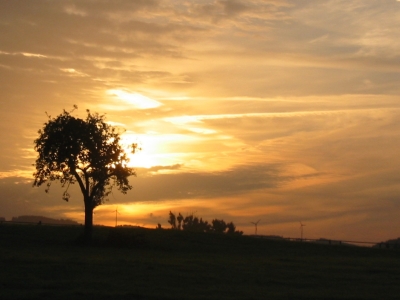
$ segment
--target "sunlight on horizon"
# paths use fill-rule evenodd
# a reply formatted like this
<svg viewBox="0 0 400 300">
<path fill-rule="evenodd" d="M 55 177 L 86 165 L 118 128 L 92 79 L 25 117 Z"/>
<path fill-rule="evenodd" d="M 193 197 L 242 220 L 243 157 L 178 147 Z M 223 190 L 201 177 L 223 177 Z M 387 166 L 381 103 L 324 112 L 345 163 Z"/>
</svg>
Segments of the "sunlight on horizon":
<svg viewBox="0 0 400 300">
<path fill-rule="evenodd" d="M 96 208 L 94 217 L 95 219 L 95 224 L 109 226 L 115 226 L 117 216 L 118 225 L 126 225 L 139 226 L 153 228 L 159 223 L 166 223 L 168 216 L 168 212 L 178 206 L 178 203 L 168 201 L 164 203 L 144 202 L 120 204 L 109 204 L 100 206 Z M 155 220 L 151 220 L 153 216 Z"/>
<path fill-rule="evenodd" d="M 95 210 L 95 224 L 109 226 L 115 226 L 116 209 L 117 211 L 118 225 L 126 225 L 141 226 L 149 228 L 154 228 L 159 222 L 164 226 L 162 227 L 168 226 L 167 223 L 169 212 L 180 213 L 185 216 L 192 214 L 196 216 L 211 220 L 214 218 L 232 218 L 228 216 L 223 217 L 218 213 L 210 213 L 211 211 L 215 211 L 218 206 L 215 202 L 205 202 L 204 199 L 183 199 L 181 200 L 171 200 L 163 202 L 155 202 L 151 201 L 147 202 L 138 202 L 105 204 L 97 207 Z M 72 213 L 70 216 L 76 219 L 83 218 L 83 214 Z"/>
</svg>

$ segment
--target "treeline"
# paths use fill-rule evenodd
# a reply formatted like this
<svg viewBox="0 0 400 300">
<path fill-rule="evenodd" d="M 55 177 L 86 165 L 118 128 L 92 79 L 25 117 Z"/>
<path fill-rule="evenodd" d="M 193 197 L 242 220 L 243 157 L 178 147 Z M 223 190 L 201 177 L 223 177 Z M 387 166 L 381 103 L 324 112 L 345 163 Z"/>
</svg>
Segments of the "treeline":
<svg viewBox="0 0 400 300">
<path fill-rule="evenodd" d="M 48 224 L 69 225 L 79 225 L 79 223 L 75 221 L 67 219 L 56 219 L 40 216 L 22 215 L 24 216 L 14 217 L 12 218 L 11 222 L 27 223 Z"/>
<path fill-rule="evenodd" d="M 180 212 L 176 217 L 170 210 L 168 222 L 171 226 L 171 229 L 176 230 L 182 230 L 196 232 L 200 232 L 221 233 L 242 235 L 244 232 L 236 230 L 236 226 L 231 222 L 226 223 L 224 220 L 214 219 L 209 223 L 201 218 L 200 219 L 192 214 L 185 217 L 184 218 Z"/>
</svg>

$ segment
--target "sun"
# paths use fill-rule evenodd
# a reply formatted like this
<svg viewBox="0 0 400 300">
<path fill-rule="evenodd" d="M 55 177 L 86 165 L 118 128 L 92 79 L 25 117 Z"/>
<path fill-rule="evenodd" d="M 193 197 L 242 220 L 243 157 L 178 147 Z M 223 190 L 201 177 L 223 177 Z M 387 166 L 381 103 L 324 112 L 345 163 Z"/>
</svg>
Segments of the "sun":
<svg viewBox="0 0 400 300">
<path fill-rule="evenodd" d="M 144 152 L 144 150 L 140 150 L 136 152 L 136 153 L 128 155 L 129 159 L 129 164 L 128 162 L 129 167 L 150 168 L 158 165 L 157 161 L 156 161 L 155 157 L 150 154 Z"/>
<path fill-rule="evenodd" d="M 126 133 L 121 136 L 122 143 L 128 149 L 129 145 L 133 144 L 133 143 L 137 144 L 138 148 L 134 153 L 129 152 L 131 151 L 126 151 L 128 155 L 129 160 L 128 167 L 150 168 L 156 166 L 163 165 L 163 161 L 162 156 L 159 152 L 162 148 L 160 144 L 154 136 L 141 134 Z"/>
</svg>

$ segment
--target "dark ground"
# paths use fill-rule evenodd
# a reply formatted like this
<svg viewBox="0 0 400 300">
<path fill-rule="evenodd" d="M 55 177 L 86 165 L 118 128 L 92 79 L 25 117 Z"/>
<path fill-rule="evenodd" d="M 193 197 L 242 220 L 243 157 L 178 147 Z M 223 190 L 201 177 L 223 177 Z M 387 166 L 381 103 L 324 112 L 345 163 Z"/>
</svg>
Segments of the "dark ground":
<svg viewBox="0 0 400 300">
<path fill-rule="evenodd" d="M 169 230 L 155 230 L 136 228 L 121 228 L 95 227 L 95 244 L 91 246 L 81 246 L 75 241 L 84 228 L 76 226 L 16 225 L 0 224 L 0 299 L 175 299 L 392 299 L 400 299 L 400 251 L 348 246 L 332 246 L 307 243 L 258 239 L 254 237 L 188 233 Z"/>
</svg>

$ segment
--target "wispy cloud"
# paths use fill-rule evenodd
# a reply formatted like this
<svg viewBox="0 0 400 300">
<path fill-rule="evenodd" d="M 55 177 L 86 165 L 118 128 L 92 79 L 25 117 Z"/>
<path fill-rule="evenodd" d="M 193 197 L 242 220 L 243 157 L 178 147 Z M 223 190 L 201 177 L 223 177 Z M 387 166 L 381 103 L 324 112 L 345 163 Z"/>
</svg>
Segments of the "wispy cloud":
<svg viewBox="0 0 400 300">
<path fill-rule="evenodd" d="M 146 109 L 158 107 L 162 105 L 161 103 L 157 101 L 145 96 L 138 93 L 133 93 L 118 89 L 114 89 L 112 90 L 108 90 L 108 94 L 116 97 L 117 100 L 121 100 L 134 107 L 135 108 L 142 109 Z"/>
</svg>

